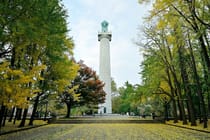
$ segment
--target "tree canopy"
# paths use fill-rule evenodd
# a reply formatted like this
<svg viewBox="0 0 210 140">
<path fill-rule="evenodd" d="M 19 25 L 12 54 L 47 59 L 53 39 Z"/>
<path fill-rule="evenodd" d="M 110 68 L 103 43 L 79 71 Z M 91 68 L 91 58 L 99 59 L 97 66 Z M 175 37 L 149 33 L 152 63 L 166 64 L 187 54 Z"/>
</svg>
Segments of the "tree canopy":
<svg viewBox="0 0 210 140">
<path fill-rule="evenodd" d="M 67 113 L 66 117 L 70 117 L 70 111 L 72 107 L 80 106 L 84 106 L 84 105 L 90 108 L 90 111 L 93 111 L 98 108 L 98 104 L 104 103 L 106 94 L 103 89 L 104 85 L 104 84 L 99 78 L 96 74 L 96 72 L 89 67 L 82 62 L 84 61 L 77 62 L 80 67 L 80 69 L 79 69 L 76 77 L 75 78 L 68 87 L 70 91 L 63 92 L 60 96 L 61 100 L 67 105 Z M 74 93 L 70 95 L 69 93 Z"/>
<path fill-rule="evenodd" d="M 79 66 L 72 60 L 74 44 L 71 37 L 68 37 L 67 32 L 68 32 L 66 19 L 67 15 L 66 11 L 60 0 L 31 0 L 29 1 L 22 0 L 18 1 L 2 1 L 0 5 L 0 78 L 0 92 L 1 96 L 0 103 L 2 112 L 0 118 L 1 124 L 3 115 L 6 113 L 5 107 L 9 109 L 12 107 L 15 108 L 24 108 L 26 113 L 23 114 L 27 116 L 27 111 L 30 101 L 34 101 L 34 113 L 36 110 L 36 106 L 40 100 L 39 98 L 44 96 L 47 97 L 51 93 L 55 98 L 56 96 L 52 94 L 58 94 L 66 90 L 69 83 L 73 80 L 77 73 Z M 32 117 L 32 119 L 34 114 L 33 112 Z"/>
<path fill-rule="evenodd" d="M 143 85 L 147 87 L 150 94 L 162 98 L 166 112 L 171 104 L 172 108 L 171 113 L 175 119 L 173 121 L 177 123 L 178 115 L 185 125 L 187 123 L 186 113 L 192 125 L 196 125 L 195 118 L 199 115 L 200 122 L 204 122 L 204 127 L 207 127 L 207 108 L 210 109 L 209 103 L 210 97 L 207 88 L 209 85 L 209 68 L 210 64 L 209 49 L 209 24 L 210 17 L 209 10 L 209 1 L 205 0 L 202 1 L 198 0 L 180 0 L 176 1 L 170 0 L 154 0 L 153 3 L 153 7 L 149 15 L 146 19 L 147 25 L 143 28 L 144 35 L 144 39 L 142 39 L 137 44 L 141 47 L 141 51 L 144 55 L 144 60 L 141 65 L 143 69 L 141 72 L 143 81 Z M 147 0 L 139 0 L 140 3 L 145 2 L 150 2 Z M 168 118 L 166 113 L 166 118 Z"/>
</svg>

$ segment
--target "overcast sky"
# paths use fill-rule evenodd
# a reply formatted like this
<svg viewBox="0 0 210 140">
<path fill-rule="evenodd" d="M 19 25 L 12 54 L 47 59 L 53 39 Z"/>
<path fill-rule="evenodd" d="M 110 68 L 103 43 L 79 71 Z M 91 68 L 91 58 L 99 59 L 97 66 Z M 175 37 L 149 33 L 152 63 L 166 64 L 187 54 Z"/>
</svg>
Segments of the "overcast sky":
<svg viewBox="0 0 210 140">
<path fill-rule="evenodd" d="M 139 27 L 143 25 L 143 19 L 148 13 L 148 6 L 138 4 L 138 0 L 63 0 L 63 4 L 67 10 L 69 16 L 68 19 L 68 24 L 70 31 L 70 36 L 72 36 L 75 44 L 74 55 L 77 61 L 84 60 L 84 63 L 95 70 L 99 75 L 99 44 L 97 36 L 98 33 L 101 29 L 101 23 L 104 19 L 109 22 L 109 29 L 112 33 L 112 40 L 110 43 L 111 70 L 111 75 L 114 79 L 118 87 L 123 86 L 126 81 L 128 81 L 133 84 L 140 84 L 141 78 L 139 74 L 140 70 L 140 64 L 142 60 L 142 56 L 139 51 L 139 47 L 135 45 L 134 40 L 137 40 L 137 35 L 139 32 Z"/>
</svg>

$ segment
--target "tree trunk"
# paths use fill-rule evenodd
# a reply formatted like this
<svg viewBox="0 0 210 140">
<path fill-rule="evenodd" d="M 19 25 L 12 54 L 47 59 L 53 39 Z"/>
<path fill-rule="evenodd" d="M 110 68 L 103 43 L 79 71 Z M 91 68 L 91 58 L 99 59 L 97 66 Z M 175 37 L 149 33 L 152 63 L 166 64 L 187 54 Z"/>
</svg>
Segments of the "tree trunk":
<svg viewBox="0 0 210 140">
<path fill-rule="evenodd" d="M 207 78 L 208 76 L 207 84 L 209 87 L 210 83 L 209 85 L 210 81 L 210 76 L 209 78 L 210 72 L 210 59 L 208 53 L 207 48 L 205 44 L 205 42 L 203 38 L 203 35 L 205 34 L 201 34 L 201 32 L 198 27 L 198 26 L 194 17 L 196 16 L 194 15 L 193 16 L 193 22 L 195 26 L 194 31 L 195 29 L 195 34 L 196 32 L 199 36 L 199 38 L 198 38 L 201 48 L 201 57 L 205 58 L 204 59 L 205 64 L 206 64 L 208 71 Z M 201 103 L 201 110 L 202 116 L 204 123 L 204 128 L 205 128 L 209 127 L 207 125 L 208 118 L 207 120 L 207 115 L 205 105 L 203 94 L 198 93 L 200 94 L 199 96 Z M 192 12 L 192 14 L 195 14 L 195 13 Z"/>
<path fill-rule="evenodd" d="M 168 104 L 167 100 L 164 104 L 164 110 L 165 118 L 164 116 L 165 121 L 168 121 L 169 120 L 168 111 Z"/>
<path fill-rule="evenodd" d="M 197 124 L 196 125 L 196 120 L 195 113 L 194 104 L 192 100 L 192 97 L 190 91 L 189 92 L 187 96 L 187 100 L 188 98 L 187 103 L 189 107 L 189 111 L 190 115 L 189 113 L 189 119 L 191 122 L 191 126 L 196 126 Z"/>
<path fill-rule="evenodd" d="M 180 112 L 181 119 L 183 120 L 183 124 L 187 124 L 187 120 L 185 114 L 184 106 L 181 94 L 181 88 L 180 83 L 179 83 L 176 75 L 174 69 L 172 73 L 174 80 L 174 82 L 176 86 L 176 91 L 175 91 L 178 98 L 178 105 Z"/>
<path fill-rule="evenodd" d="M 16 108 L 15 119 L 14 117 L 13 124 L 15 124 L 18 117 L 19 111 L 20 113 L 20 108 Z"/>
<path fill-rule="evenodd" d="M 179 99 L 177 101 L 179 112 L 179 120 L 183 121 L 182 115 L 183 117 L 180 104 Z"/>
<path fill-rule="evenodd" d="M 188 124 L 185 111 L 184 106 L 183 99 L 180 98 L 178 101 L 179 101 L 180 107 L 181 110 L 180 110 L 182 114 L 183 125 L 184 125 Z"/>
<path fill-rule="evenodd" d="M 208 91 L 208 98 L 207 96 L 208 100 L 208 114 L 210 114 L 210 93 Z"/>
<path fill-rule="evenodd" d="M 66 103 L 67 107 L 67 111 L 66 118 L 70 118 L 71 112 L 71 104 L 70 103 Z"/>
<path fill-rule="evenodd" d="M 6 107 L 4 115 L 3 122 L 2 126 L 5 126 L 7 115 L 8 109 Z"/>
<path fill-rule="evenodd" d="M 27 115 L 28 109 L 26 109 L 28 108 L 24 109 L 23 116 L 20 124 L 19 127 L 24 127 L 25 125 L 25 123 Z"/>
<path fill-rule="evenodd" d="M 186 119 L 184 106 L 181 94 L 181 90 L 180 83 L 178 82 L 176 74 L 173 72 L 172 72 L 174 80 L 176 87 L 176 88 L 175 92 L 178 98 L 178 105 L 180 113 L 180 118 L 183 122 L 184 125 L 187 124 L 187 119 Z"/>
<path fill-rule="evenodd" d="M 29 125 L 33 125 L 34 118 L 37 110 L 39 99 L 40 96 L 37 94 L 33 108 L 32 114 L 30 120 Z"/>
<path fill-rule="evenodd" d="M 47 119 L 48 107 L 48 103 L 46 103 L 46 107 L 45 112 L 44 121 L 48 120 Z"/>
<path fill-rule="evenodd" d="M 203 118 L 204 124 L 204 128 L 205 128 L 209 127 L 207 125 L 208 118 L 207 120 L 207 115 L 205 105 L 202 89 L 200 82 L 200 78 L 199 78 L 195 62 L 195 58 L 194 57 L 191 43 L 189 39 L 188 39 L 190 50 L 191 57 L 192 61 L 193 72 L 194 74 L 195 80 L 197 87 L 197 92 L 199 99 L 200 106 L 201 110 L 201 117 Z M 208 87 L 209 85 L 209 77 L 210 71 L 209 58 L 205 58 L 208 57 L 209 57 L 207 51 L 207 50 L 204 43 L 202 36 L 200 36 L 199 39 L 201 45 L 202 50 L 201 54 L 202 60 L 206 62 L 206 66 L 208 67 L 208 72 L 209 74 L 206 74 L 206 72 L 205 73 L 204 71 L 205 80 Z M 204 68 L 205 70 L 205 65 Z M 204 54 L 204 58 L 203 56 Z"/>
<path fill-rule="evenodd" d="M 177 110 L 176 102 L 173 98 L 172 100 L 173 112 L 174 119 L 174 123 L 178 123 L 178 119 Z"/>
<path fill-rule="evenodd" d="M 189 104 L 187 99 L 186 101 L 187 108 L 188 114 L 188 115 L 189 122 L 193 122 L 191 120 L 191 114 Z"/>
<path fill-rule="evenodd" d="M 202 56 L 204 57 L 205 62 L 208 69 L 208 73 L 210 73 L 210 61 L 207 49 L 204 42 L 203 37 L 201 34 L 199 37 L 199 40 L 202 52 Z M 199 32 L 198 34 L 200 34 Z"/>
<path fill-rule="evenodd" d="M 176 73 L 176 69 L 175 71 L 174 65 L 168 65 L 170 70 L 173 77 L 174 85 L 175 88 L 174 91 L 176 94 L 178 98 L 178 105 L 180 113 L 181 119 L 183 120 L 183 124 L 187 124 L 187 120 L 185 114 L 184 105 L 182 99 L 181 101 L 182 97 L 181 94 L 181 90 L 180 81 L 179 83 Z M 167 45 L 166 44 L 169 56 L 171 62 L 173 62 L 172 54 L 169 46 Z"/>
<path fill-rule="evenodd" d="M 173 113 L 174 119 L 174 123 L 177 123 L 178 122 L 177 111 L 176 102 L 174 98 L 175 98 L 174 88 L 172 84 L 171 78 L 168 66 L 166 69 L 166 71 L 168 79 L 168 83 L 170 87 L 172 98 Z"/>
<path fill-rule="evenodd" d="M 199 119 L 199 123 L 202 123 L 202 119 L 201 116 L 202 118 L 201 114 L 203 114 L 201 112 L 200 101 L 198 96 L 199 103 L 198 104 L 198 108 L 199 114 L 198 112 Z"/>
<path fill-rule="evenodd" d="M 2 103 L 0 114 L 0 129 L 2 127 L 4 115 L 5 114 L 6 106 L 5 107 Z"/>
<path fill-rule="evenodd" d="M 17 114 L 17 120 L 21 120 L 22 116 L 22 110 L 24 109 L 20 108 L 19 107 Z"/>
<path fill-rule="evenodd" d="M 194 105 L 192 99 L 191 91 L 190 90 L 189 85 L 189 81 L 187 72 L 185 66 L 183 52 L 184 47 L 183 49 L 183 47 L 179 47 L 178 51 L 179 59 L 179 64 L 181 73 L 181 77 L 183 82 L 184 88 L 185 93 L 187 97 L 187 100 L 188 104 L 187 102 L 189 113 L 189 118 L 191 122 L 192 127 L 193 126 L 196 126 L 195 112 Z"/>
<path fill-rule="evenodd" d="M 8 122 L 12 122 L 13 116 L 14 116 L 15 108 L 14 106 L 13 108 Z"/>
<path fill-rule="evenodd" d="M 201 103 L 205 101 L 201 101 L 202 99 L 203 93 L 201 85 L 199 76 L 197 70 L 194 56 L 192 46 L 189 38 L 189 34 L 188 36 L 188 40 L 190 52 L 192 63 L 192 67 L 194 75 L 194 79 L 197 86 L 196 85 L 197 89 L 196 87 L 197 91 L 197 94 L 199 98 L 198 97 L 199 102 L 198 106 L 199 110 L 199 119 L 201 123 L 201 117 L 203 117 L 202 112 L 203 109 L 201 109 L 201 105 L 202 107 Z M 208 76 L 207 72 L 208 73 L 205 69 L 205 65 L 204 68 L 204 75 L 207 86 L 208 84 Z M 204 59 L 201 55 L 202 61 L 204 61 Z"/>
<path fill-rule="evenodd" d="M 208 73 L 207 77 L 208 75 L 207 83 L 208 87 L 210 84 L 209 84 L 210 82 L 210 76 L 209 78 L 210 74 L 210 63 L 209 56 L 207 52 L 207 49 L 206 49 L 204 41 L 202 36 L 200 36 L 199 39 L 201 45 L 202 51 L 203 56 L 205 60 L 207 68 L 208 68 Z M 204 123 L 204 128 L 207 128 L 208 127 L 207 122 L 208 121 L 207 116 L 205 104 L 203 94 L 201 93 L 197 93 L 200 95 L 198 95 L 200 99 L 201 106 L 201 110 L 202 116 Z"/>
</svg>

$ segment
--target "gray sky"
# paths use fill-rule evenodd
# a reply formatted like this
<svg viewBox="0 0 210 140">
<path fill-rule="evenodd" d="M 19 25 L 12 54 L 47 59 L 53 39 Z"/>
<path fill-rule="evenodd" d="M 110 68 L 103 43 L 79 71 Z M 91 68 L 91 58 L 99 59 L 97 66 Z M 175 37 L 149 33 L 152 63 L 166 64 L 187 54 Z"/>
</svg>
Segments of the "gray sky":
<svg viewBox="0 0 210 140">
<path fill-rule="evenodd" d="M 139 32 L 139 27 L 143 25 L 143 19 L 148 13 L 149 6 L 143 5 L 138 4 L 138 0 L 63 0 L 63 4 L 68 11 L 68 20 L 70 32 L 70 36 L 72 36 L 75 44 L 74 55 L 77 61 L 84 60 L 84 63 L 95 70 L 99 75 L 99 43 L 97 37 L 98 31 L 102 30 L 101 29 L 101 23 L 104 19 L 109 22 L 109 29 L 112 33 L 112 40 L 110 43 L 111 70 L 111 75 L 114 79 L 118 87 L 123 86 L 126 81 L 128 81 L 133 84 L 138 84 L 141 82 L 141 78 L 139 74 L 140 68 L 139 66 L 142 60 L 142 56 L 139 51 L 139 47 L 135 45 L 134 40 L 137 40 L 137 35 Z"/>
</svg>

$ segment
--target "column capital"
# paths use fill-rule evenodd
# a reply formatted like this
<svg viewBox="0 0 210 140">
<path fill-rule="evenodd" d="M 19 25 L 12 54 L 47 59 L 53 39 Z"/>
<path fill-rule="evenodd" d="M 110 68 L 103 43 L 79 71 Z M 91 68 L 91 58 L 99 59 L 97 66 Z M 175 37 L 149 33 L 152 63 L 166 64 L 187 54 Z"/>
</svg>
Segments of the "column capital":
<svg viewBox="0 0 210 140">
<path fill-rule="evenodd" d="M 111 40 L 112 34 L 110 33 L 112 32 L 99 32 L 98 35 L 98 41 L 99 41 L 103 38 L 107 38 L 110 42 Z"/>
</svg>

